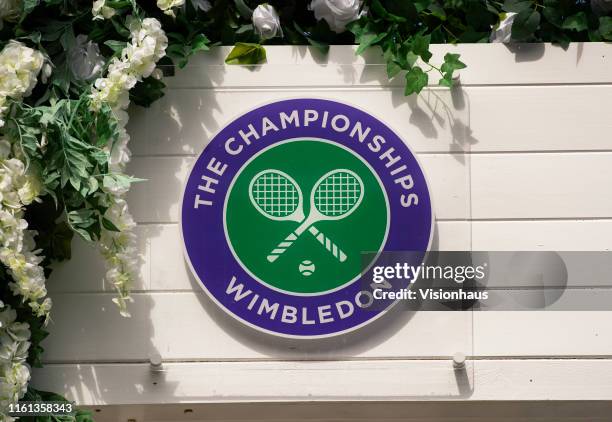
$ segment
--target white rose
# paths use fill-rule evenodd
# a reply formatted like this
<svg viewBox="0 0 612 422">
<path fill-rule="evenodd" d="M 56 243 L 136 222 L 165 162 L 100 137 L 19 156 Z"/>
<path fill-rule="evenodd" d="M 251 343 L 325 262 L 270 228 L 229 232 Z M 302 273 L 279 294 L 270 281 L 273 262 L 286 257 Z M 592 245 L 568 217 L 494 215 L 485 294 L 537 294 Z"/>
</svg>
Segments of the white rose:
<svg viewBox="0 0 612 422">
<path fill-rule="evenodd" d="M 331 30 L 337 33 L 345 32 L 347 24 L 358 19 L 361 15 L 360 11 L 361 3 L 359 0 L 312 0 L 308 9 L 313 10 L 316 20 L 325 20 L 328 24 Z"/>
<path fill-rule="evenodd" d="M 86 81 L 90 80 L 98 74 L 99 74 L 104 65 L 104 58 L 101 54 L 97 44 L 89 40 L 86 35 L 81 34 L 76 37 L 76 41 L 74 46 L 68 53 L 68 59 L 70 70 L 77 80 Z"/>
<path fill-rule="evenodd" d="M 113 17 L 116 13 L 114 9 L 105 5 L 105 0 L 94 0 L 92 9 L 93 19 L 96 20 L 109 19 Z"/>
<path fill-rule="evenodd" d="M 490 38 L 490 42 L 495 43 L 507 43 L 511 42 L 512 27 L 516 14 L 517 13 L 512 12 L 508 12 L 503 20 L 499 24 L 497 28 L 491 33 Z"/>
<path fill-rule="evenodd" d="M 263 40 L 273 38 L 278 35 L 282 36 L 282 30 L 280 26 L 279 16 L 273 6 L 264 3 L 259 5 L 253 12 L 252 16 L 252 20 L 255 30 Z"/>
<path fill-rule="evenodd" d="M 591 7 L 594 13 L 600 16 L 605 15 L 611 12 L 612 12 L 612 0 L 591 0 Z"/>
</svg>

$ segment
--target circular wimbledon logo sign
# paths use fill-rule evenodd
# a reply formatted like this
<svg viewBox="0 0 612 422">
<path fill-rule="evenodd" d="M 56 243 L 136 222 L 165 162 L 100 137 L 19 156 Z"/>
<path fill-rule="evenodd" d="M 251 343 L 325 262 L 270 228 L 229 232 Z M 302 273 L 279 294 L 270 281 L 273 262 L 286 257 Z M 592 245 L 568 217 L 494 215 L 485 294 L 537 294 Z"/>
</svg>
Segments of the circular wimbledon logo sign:
<svg viewBox="0 0 612 422">
<path fill-rule="evenodd" d="M 388 127 L 368 113 L 338 102 L 320 99 L 291 99 L 262 106 L 236 119 L 218 133 L 198 158 L 187 181 L 182 201 L 181 226 L 187 260 L 195 276 L 212 299 L 231 315 L 252 327 L 274 334 L 293 337 L 322 337 L 340 334 L 362 326 L 383 314 L 394 302 L 377 300 L 375 307 L 372 291 L 376 286 L 367 284 L 369 270 L 383 251 L 426 251 L 429 247 L 433 224 L 431 202 L 425 178 L 415 157 L 401 139 Z M 395 284 L 388 289 L 398 290 L 407 286 Z"/>
</svg>

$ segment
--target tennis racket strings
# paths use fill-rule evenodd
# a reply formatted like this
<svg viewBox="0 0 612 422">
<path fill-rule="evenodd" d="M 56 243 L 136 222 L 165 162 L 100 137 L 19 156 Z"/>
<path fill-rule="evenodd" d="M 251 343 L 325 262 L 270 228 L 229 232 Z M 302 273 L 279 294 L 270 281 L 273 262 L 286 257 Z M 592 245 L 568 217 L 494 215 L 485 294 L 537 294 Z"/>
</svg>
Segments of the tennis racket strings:
<svg viewBox="0 0 612 422">
<path fill-rule="evenodd" d="M 363 197 L 363 184 L 358 175 L 351 171 L 339 169 L 326 173 L 316 182 L 311 195 L 311 207 L 308 217 L 304 216 L 302 191 L 294 179 L 280 170 L 268 169 L 256 174 L 251 181 L 249 191 L 251 201 L 256 209 L 265 216 L 271 219 L 279 221 L 295 221 L 301 224 L 273 249 L 267 257 L 269 262 L 273 262 L 294 244 L 304 231 L 308 230 L 326 250 L 340 262 L 344 262 L 347 258 L 346 254 L 328 237 L 314 226 L 316 222 L 324 220 L 338 220 L 346 217 L 356 209 Z"/>
</svg>

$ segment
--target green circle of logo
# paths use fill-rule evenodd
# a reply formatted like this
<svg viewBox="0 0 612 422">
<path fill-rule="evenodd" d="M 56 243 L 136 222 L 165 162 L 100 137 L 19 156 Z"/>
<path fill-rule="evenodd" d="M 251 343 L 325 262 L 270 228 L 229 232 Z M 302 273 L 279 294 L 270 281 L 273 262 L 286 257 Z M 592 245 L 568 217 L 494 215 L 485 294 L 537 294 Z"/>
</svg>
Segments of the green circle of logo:
<svg viewBox="0 0 612 422">
<path fill-rule="evenodd" d="M 363 160 L 345 148 L 330 141 L 311 139 L 295 139 L 274 145 L 255 156 L 239 171 L 230 188 L 225 205 L 225 229 L 232 251 L 243 268 L 255 278 L 275 289 L 294 294 L 320 294 L 339 288 L 359 276 L 363 266 L 362 251 L 378 252 L 384 247 L 388 228 L 388 207 L 385 193 L 377 176 Z"/>
</svg>

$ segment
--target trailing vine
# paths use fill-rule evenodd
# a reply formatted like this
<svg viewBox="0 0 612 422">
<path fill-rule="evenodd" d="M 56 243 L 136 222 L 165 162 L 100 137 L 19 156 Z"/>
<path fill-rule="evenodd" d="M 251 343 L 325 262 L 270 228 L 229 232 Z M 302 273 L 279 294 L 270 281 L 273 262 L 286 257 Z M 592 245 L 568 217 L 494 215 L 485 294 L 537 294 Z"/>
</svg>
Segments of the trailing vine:
<svg viewBox="0 0 612 422">
<path fill-rule="evenodd" d="M 330 44 L 357 44 L 356 54 L 377 47 L 385 60 L 388 78 L 405 78 L 405 95 L 417 93 L 433 82 L 445 87 L 453 87 L 457 70 L 467 66 L 456 53 L 434 58 L 429 45 L 444 43 L 527 42 L 553 42 L 564 48 L 572 41 L 612 41 L 612 0 L 521 0 L 278 0 L 266 2 L 247 0 L 92 0 L 0 0 L 0 263 L 0 420 L 9 420 L 8 405 L 24 397 L 30 400 L 62 400 L 56 395 L 28 388 L 31 366 L 41 365 L 46 326 L 53 307 L 45 286 L 53 262 L 71 259 L 70 245 L 75 234 L 89 242 L 98 244 L 109 269 L 105 278 L 117 291 L 116 301 L 123 316 L 129 316 L 130 290 L 135 274 L 134 224 L 124 197 L 131 184 L 140 180 L 126 174 L 129 136 L 125 128 L 130 101 L 146 107 L 164 95 L 164 74 L 186 66 L 193 55 L 217 45 L 235 45 L 226 59 L 227 64 L 249 65 L 265 62 L 265 45 L 307 44 L 325 55 Z M 91 417 L 82 412 L 64 420 L 87 420 Z"/>
</svg>

